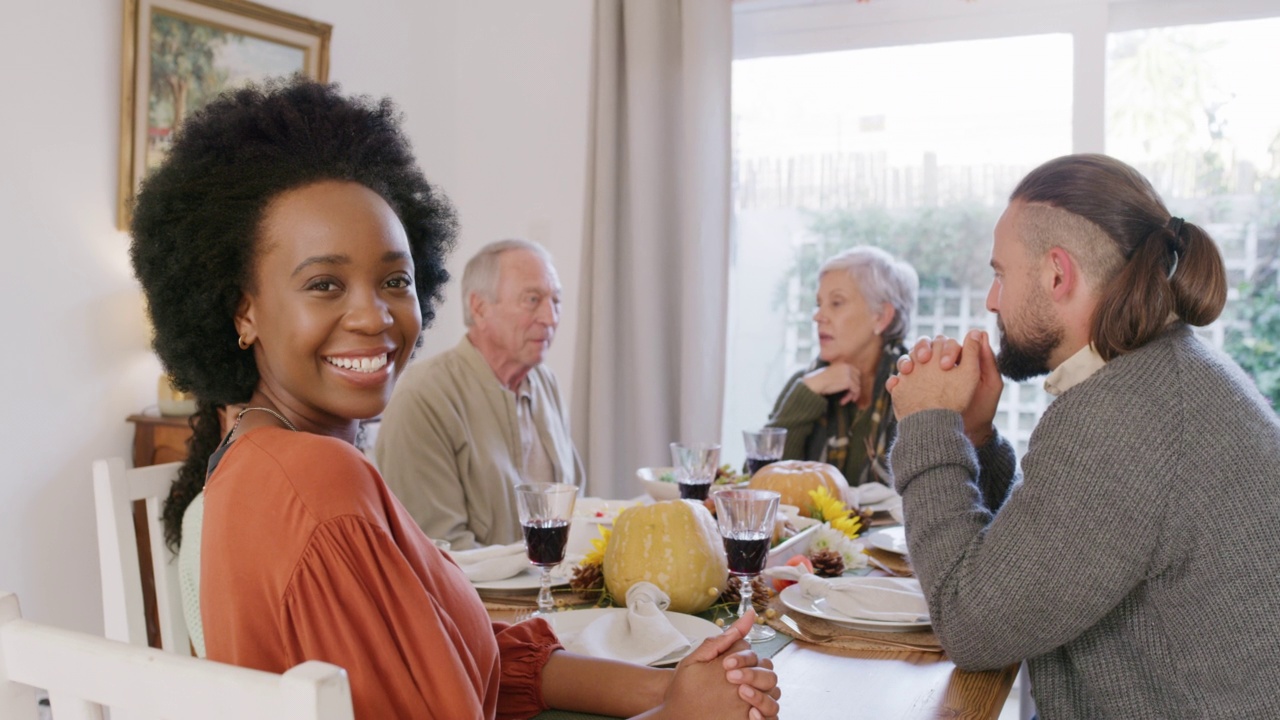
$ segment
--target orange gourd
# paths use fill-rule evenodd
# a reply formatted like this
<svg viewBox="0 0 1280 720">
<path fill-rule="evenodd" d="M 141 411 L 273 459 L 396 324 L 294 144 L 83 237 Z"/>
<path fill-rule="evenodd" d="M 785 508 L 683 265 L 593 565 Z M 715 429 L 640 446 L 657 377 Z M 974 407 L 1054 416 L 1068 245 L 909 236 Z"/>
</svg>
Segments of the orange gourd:
<svg viewBox="0 0 1280 720">
<path fill-rule="evenodd" d="M 840 471 L 835 467 L 829 464 L 811 461 L 790 460 L 769 464 L 757 472 L 748 483 L 750 488 L 777 491 L 781 496 L 781 503 L 797 506 L 805 516 L 810 515 L 813 509 L 813 504 L 808 492 L 825 486 L 834 498 L 843 498 L 844 490 L 848 485 Z"/>
</svg>

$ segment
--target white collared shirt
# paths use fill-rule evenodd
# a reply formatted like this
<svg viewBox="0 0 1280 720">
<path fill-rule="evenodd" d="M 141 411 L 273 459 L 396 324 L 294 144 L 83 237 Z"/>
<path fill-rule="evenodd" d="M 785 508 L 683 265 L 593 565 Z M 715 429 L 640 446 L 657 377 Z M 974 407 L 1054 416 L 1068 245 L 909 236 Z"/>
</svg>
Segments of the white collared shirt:
<svg viewBox="0 0 1280 720">
<path fill-rule="evenodd" d="M 1050 394 L 1056 397 L 1082 382 L 1104 366 L 1106 362 L 1094 349 L 1092 344 L 1088 344 L 1063 362 L 1047 376 L 1044 382 L 1044 389 Z"/>
</svg>

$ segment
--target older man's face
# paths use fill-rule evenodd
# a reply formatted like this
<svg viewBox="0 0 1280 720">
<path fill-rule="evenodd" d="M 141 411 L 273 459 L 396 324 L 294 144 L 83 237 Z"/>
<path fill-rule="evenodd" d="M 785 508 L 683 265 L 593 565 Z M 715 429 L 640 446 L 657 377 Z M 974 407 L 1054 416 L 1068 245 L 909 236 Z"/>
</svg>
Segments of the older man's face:
<svg viewBox="0 0 1280 720">
<path fill-rule="evenodd" d="M 495 300 L 487 305 L 483 319 L 478 328 L 494 346 L 502 351 L 505 362 L 514 363 L 526 368 L 532 368 L 543 362 L 544 356 L 551 344 L 560 319 L 561 287 L 554 269 L 535 253 L 525 250 L 509 250 L 499 257 L 500 268 Z"/>
</svg>

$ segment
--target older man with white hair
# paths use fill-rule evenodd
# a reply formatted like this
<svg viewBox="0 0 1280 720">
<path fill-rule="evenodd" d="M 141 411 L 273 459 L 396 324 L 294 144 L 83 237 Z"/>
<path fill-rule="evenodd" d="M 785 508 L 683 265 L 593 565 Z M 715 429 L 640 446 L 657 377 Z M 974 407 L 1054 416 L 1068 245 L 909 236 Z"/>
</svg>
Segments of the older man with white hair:
<svg viewBox="0 0 1280 720">
<path fill-rule="evenodd" d="M 503 240 L 485 246 L 465 265 L 462 281 L 463 313 L 467 332 L 455 348 L 413 365 L 405 371 L 382 418 L 375 449 L 376 461 L 387 483 L 429 537 L 449 541 L 455 550 L 521 540 L 514 486 L 522 482 L 566 482 L 581 485 L 584 469 L 570 438 L 567 413 L 553 372 L 542 363 L 559 322 L 561 287 L 549 253 L 539 244 L 524 240 Z"/>
</svg>

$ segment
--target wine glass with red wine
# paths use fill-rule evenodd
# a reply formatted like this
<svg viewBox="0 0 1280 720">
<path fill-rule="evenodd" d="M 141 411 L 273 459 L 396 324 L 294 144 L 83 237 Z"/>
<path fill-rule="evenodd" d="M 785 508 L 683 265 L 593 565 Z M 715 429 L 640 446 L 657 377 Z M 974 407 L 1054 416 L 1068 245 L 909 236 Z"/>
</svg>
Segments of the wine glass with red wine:
<svg viewBox="0 0 1280 720">
<path fill-rule="evenodd" d="M 530 483 L 516 486 L 519 518 L 523 530 L 528 558 L 533 565 L 541 569 L 541 587 L 537 600 L 537 615 L 551 614 L 555 608 L 550 587 L 550 571 L 564 560 L 570 524 L 578 488 L 570 483 Z"/>
<path fill-rule="evenodd" d="M 743 431 L 748 475 L 753 475 L 766 465 L 782 460 L 787 430 L 783 428 L 766 427 L 756 431 Z"/>
<path fill-rule="evenodd" d="M 731 489 L 718 492 L 712 496 L 716 506 L 717 524 L 725 545 L 730 573 L 738 579 L 741 600 L 738 612 L 740 618 L 751 607 L 752 581 L 765 567 L 771 542 L 780 494 L 772 491 L 745 489 Z M 761 642 L 777 635 L 773 629 L 756 623 L 746 637 L 747 642 Z"/>
<path fill-rule="evenodd" d="M 693 500 L 701 502 L 707 498 L 719 464 L 720 445 L 713 443 L 680 443 L 674 442 L 670 444 L 671 454 L 681 498 Z"/>
</svg>

